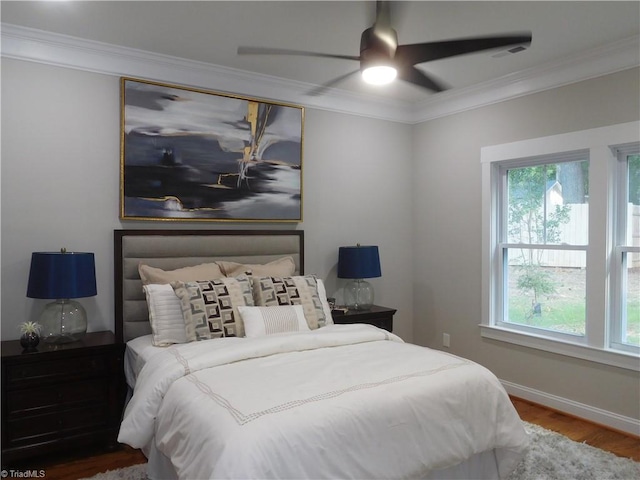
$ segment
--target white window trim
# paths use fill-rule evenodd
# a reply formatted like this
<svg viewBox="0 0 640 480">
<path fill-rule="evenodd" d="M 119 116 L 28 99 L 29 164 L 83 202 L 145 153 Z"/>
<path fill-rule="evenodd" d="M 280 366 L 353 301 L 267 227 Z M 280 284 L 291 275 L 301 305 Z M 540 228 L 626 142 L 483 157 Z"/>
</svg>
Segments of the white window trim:
<svg viewBox="0 0 640 480">
<path fill-rule="evenodd" d="M 612 282 L 616 282 L 614 290 L 618 296 L 611 303 L 611 315 L 615 318 L 621 319 L 622 315 L 622 294 L 623 287 L 622 283 L 621 260 L 624 253 L 636 253 L 640 252 L 640 247 L 635 247 L 626 245 L 626 233 L 628 190 L 627 188 L 623 188 L 618 191 L 615 199 L 614 214 L 616 216 L 618 229 L 613 232 L 614 249 L 613 254 L 613 259 L 611 267 L 612 274 Z M 628 167 L 627 156 L 633 154 L 637 154 L 640 150 L 640 142 L 634 142 L 629 144 L 615 146 L 612 150 L 617 160 L 615 174 L 617 179 L 626 177 Z M 619 322 L 613 322 L 612 327 L 613 337 L 620 338 L 623 325 Z M 618 343 L 611 339 L 610 343 L 616 343 L 616 349 L 632 351 L 636 349 Z M 621 241 L 625 238 L 625 242 Z"/>
<path fill-rule="evenodd" d="M 609 258 L 601 252 L 611 252 L 613 243 L 612 217 L 615 213 L 616 197 L 610 192 L 616 172 L 616 162 L 610 160 L 616 156 L 611 147 L 640 141 L 640 121 L 621 124 L 481 148 L 482 186 L 482 310 L 481 336 L 488 338 L 640 372 L 640 358 L 636 355 L 608 348 L 608 332 L 601 326 L 606 324 L 610 314 L 608 309 L 609 281 Z M 602 318 L 601 324 L 587 321 L 586 344 L 582 345 L 564 342 L 496 326 L 494 319 L 500 307 L 496 301 L 496 286 L 492 280 L 500 274 L 497 259 L 497 216 L 493 213 L 498 211 L 497 184 L 500 180 L 499 169 L 501 162 L 526 161 L 539 156 L 553 155 L 585 149 L 589 150 L 590 164 L 590 178 L 608 178 L 607 182 L 590 182 L 589 206 L 590 210 L 588 258 L 590 273 L 587 282 L 587 311 L 591 318 Z M 604 277 L 606 284 L 603 289 L 602 281 Z"/>
</svg>

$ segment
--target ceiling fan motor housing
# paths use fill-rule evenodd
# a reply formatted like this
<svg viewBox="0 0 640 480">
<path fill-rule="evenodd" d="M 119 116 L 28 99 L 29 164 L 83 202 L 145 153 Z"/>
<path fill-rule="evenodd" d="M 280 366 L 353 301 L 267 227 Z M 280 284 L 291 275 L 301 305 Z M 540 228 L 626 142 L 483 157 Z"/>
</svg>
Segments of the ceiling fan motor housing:
<svg viewBox="0 0 640 480">
<path fill-rule="evenodd" d="M 395 30 L 389 27 L 384 29 L 373 27 L 364 30 L 361 36 L 360 49 L 360 69 L 363 70 L 369 67 L 382 65 L 393 66 L 393 60 L 397 46 L 397 34 Z"/>
</svg>

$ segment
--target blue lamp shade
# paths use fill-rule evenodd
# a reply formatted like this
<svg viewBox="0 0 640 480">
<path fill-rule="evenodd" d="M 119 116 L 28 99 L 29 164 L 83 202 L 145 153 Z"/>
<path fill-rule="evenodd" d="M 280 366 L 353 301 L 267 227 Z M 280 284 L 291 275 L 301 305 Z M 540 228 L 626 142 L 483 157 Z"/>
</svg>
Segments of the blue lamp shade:
<svg viewBox="0 0 640 480">
<path fill-rule="evenodd" d="M 374 294 L 373 286 L 368 282 L 362 279 L 377 277 L 381 277 L 381 271 L 378 246 L 363 246 L 359 245 L 355 246 L 339 247 L 338 272 L 338 278 L 352 279 L 344 288 L 344 299 L 347 307 L 357 310 L 368 310 L 373 306 Z"/>
<path fill-rule="evenodd" d="M 381 277 L 381 269 L 379 255 L 379 251 L 377 246 L 348 246 L 339 248 L 338 271 L 337 278 L 357 279 Z"/>
<path fill-rule="evenodd" d="M 87 328 L 87 320 L 85 308 L 78 302 L 70 299 L 94 296 L 97 295 L 94 253 L 68 252 L 64 251 L 58 252 L 33 252 L 32 257 L 27 293 L 27 297 L 41 299 L 57 299 L 46 305 L 40 317 L 41 334 L 45 342 L 56 344 L 68 343 L 80 340 L 85 335 Z"/>
<path fill-rule="evenodd" d="M 32 257 L 27 294 L 28 298 L 49 299 L 66 299 L 88 297 L 97 295 L 94 254 L 77 252 L 33 252 Z"/>
</svg>

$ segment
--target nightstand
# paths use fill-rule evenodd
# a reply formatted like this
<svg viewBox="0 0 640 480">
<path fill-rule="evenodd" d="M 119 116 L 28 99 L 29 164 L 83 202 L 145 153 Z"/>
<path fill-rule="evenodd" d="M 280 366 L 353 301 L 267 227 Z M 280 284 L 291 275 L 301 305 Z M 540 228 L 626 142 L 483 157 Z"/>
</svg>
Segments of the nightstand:
<svg viewBox="0 0 640 480">
<path fill-rule="evenodd" d="M 18 340 L 1 342 L 2 450 L 2 468 L 13 462 L 61 450 L 100 445 L 111 448 L 117 446 L 117 438 L 126 392 L 123 367 L 124 343 L 117 343 L 112 331 L 87 333 L 81 341 L 59 345 L 47 344 L 41 341 L 35 352 L 24 352 Z"/>
<path fill-rule="evenodd" d="M 373 325 L 391 332 L 393 328 L 393 316 L 397 310 L 381 306 L 374 305 L 370 310 L 362 311 L 354 310 L 350 310 L 346 313 L 335 311 L 332 312 L 332 316 L 334 323 L 339 324 L 364 323 Z"/>
</svg>

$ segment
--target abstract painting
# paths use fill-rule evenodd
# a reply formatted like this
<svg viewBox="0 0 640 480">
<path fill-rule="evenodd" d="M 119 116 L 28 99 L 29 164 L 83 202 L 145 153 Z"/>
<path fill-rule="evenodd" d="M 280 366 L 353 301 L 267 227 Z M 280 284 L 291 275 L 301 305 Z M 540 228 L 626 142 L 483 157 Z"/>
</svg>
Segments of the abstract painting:
<svg viewBox="0 0 640 480">
<path fill-rule="evenodd" d="M 121 78 L 121 129 L 120 218 L 130 220 L 237 221 L 262 221 L 295 222 L 302 220 L 302 172 L 304 111 L 302 107 L 129 78 Z"/>
</svg>

